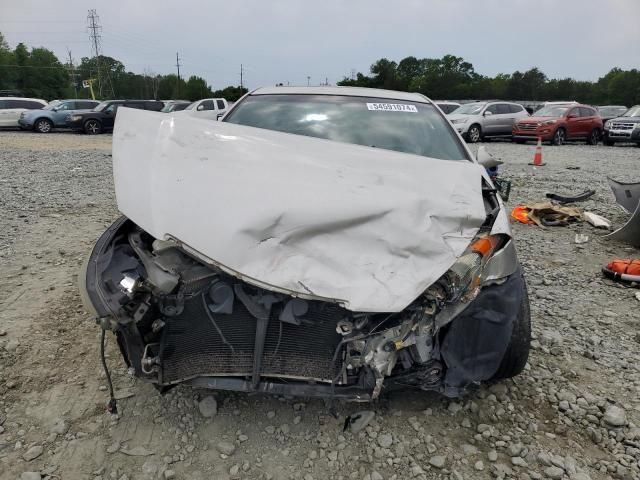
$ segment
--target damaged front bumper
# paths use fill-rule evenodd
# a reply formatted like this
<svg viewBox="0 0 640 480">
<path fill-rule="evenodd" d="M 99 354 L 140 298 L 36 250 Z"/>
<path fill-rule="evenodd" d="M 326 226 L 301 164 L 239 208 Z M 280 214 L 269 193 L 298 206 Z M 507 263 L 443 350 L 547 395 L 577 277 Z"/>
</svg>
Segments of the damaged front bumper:
<svg viewBox="0 0 640 480">
<path fill-rule="evenodd" d="M 524 283 L 511 239 L 504 235 L 499 250 L 483 265 L 482 282 L 452 293 L 439 281 L 401 312 L 386 313 L 354 312 L 332 302 L 300 298 L 250 285 L 189 254 L 179 243 L 155 239 L 123 216 L 102 235 L 87 261 L 80 282 L 83 300 L 103 329 L 114 331 L 125 361 L 141 379 L 162 387 L 183 383 L 214 389 L 368 401 L 377 398 L 384 389 L 409 388 L 437 391 L 449 396 L 460 396 L 469 385 L 491 379 L 498 370 L 508 347 L 514 324 L 522 312 Z"/>
</svg>

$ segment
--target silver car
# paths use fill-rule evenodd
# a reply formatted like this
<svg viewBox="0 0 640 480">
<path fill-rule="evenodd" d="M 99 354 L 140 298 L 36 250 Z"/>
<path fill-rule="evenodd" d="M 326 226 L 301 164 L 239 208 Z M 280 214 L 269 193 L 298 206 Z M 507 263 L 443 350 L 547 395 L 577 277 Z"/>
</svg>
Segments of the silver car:
<svg viewBox="0 0 640 480">
<path fill-rule="evenodd" d="M 182 382 L 200 388 L 360 401 L 375 400 L 383 391 L 408 387 L 457 396 L 479 382 L 516 376 L 525 366 L 529 354 L 530 316 L 526 286 L 510 232 L 507 210 L 497 197 L 485 170 L 496 163 L 481 146 L 475 158 L 438 108 L 421 94 L 349 87 L 266 87 L 242 97 L 220 122 L 203 122 L 189 115 L 175 115 L 171 121 L 150 111 L 122 108 L 117 118 L 113 138 L 113 166 L 118 209 L 124 214 L 98 240 L 79 278 L 83 299 L 103 330 L 115 333 L 125 363 L 137 376 L 162 391 Z"/>
<path fill-rule="evenodd" d="M 465 104 L 447 116 L 458 132 L 464 137 L 467 142 L 475 143 L 485 138 L 506 137 L 511 137 L 512 133 L 512 128 L 516 121 L 529 115 L 522 105 L 515 103 L 496 101 L 490 102 L 476 102 Z"/>
</svg>

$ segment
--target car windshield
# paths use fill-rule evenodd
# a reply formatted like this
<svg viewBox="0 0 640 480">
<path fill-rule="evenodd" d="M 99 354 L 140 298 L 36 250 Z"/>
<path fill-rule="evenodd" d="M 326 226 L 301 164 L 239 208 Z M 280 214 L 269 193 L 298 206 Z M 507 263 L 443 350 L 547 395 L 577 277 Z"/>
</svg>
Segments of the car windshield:
<svg viewBox="0 0 640 480">
<path fill-rule="evenodd" d="M 343 142 L 374 147 L 446 160 L 464 160 L 469 158 L 461 143 L 440 113 L 430 104 L 403 100 L 335 95 L 255 95 L 247 97 L 223 120 L 232 123 Z"/>
<path fill-rule="evenodd" d="M 187 106 L 184 110 L 190 110 L 194 109 L 196 105 L 197 105 L 199 101 L 195 101 Z"/>
<path fill-rule="evenodd" d="M 566 112 L 569 107 L 567 106 L 546 106 L 535 112 L 533 116 L 550 117 L 560 117 Z"/>
<path fill-rule="evenodd" d="M 101 111 L 105 109 L 110 103 L 108 102 L 102 102 L 96 106 L 93 110 L 96 111 Z"/>
<path fill-rule="evenodd" d="M 470 103 L 461 106 L 456 109 L 450 113 L 457 114 L 470 115 L 479 114 L 481 110 L 485 107 L 486 103 Z"/>
<path fill-rule="evenodd" d="M 638 105 L 632 107 L 621 116 L 628 117 L 640 117 L 640 105 Z"/>
<path fill-rule="evenodd" d="M 627 107 L 618 107 L 612 106 L 614 107 L 599 107 L 598 110 L 601 116 L 606 117 L 611 117 L 611 118 L 619 116 L 623 114 L 627 111 Z"/>
</svg>

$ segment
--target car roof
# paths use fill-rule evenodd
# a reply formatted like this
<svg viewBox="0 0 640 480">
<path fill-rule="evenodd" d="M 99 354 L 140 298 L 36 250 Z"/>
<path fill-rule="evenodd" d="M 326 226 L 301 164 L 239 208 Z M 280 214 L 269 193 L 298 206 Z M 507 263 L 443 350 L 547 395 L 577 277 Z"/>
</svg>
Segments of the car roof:
<svg viewBox="0 0 640 480">
<path fill-rule="evenodd" d="M 297 87 L 284 86 L 280 87 L 261 87 L 251 92 L 250 95 L 264 95 L 287 94 L 293 95 L 300 94 L 323 95 L 338 95 L 347 96 L 370 97 L 410 101 L 425 103 L 432 103 L 431 100 L 421 94 L 417 93 L 358 87 L 337 86 L 323 87 L 307 87 L 303 86 Z"/>
<path fill-rule="evenodd" d="M 45 100 L 36 98 L 24 97 L 16 97 L 8 96 L 6 97 L 0 97 L 0 100 L 24 100 L 41 102 L 45 104 L 49 103 Z"/>
</svg>

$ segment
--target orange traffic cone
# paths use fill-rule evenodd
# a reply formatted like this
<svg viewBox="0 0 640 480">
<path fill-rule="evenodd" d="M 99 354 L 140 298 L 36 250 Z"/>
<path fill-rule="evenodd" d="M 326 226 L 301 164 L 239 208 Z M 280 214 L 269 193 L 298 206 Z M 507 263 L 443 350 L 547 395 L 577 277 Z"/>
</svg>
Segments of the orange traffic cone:
<svg viewBox="0 0 640 480">
<path fill-rule="evenodd" d="M 533 162 L 528 164 L 530 165 L 539 166 L 544 166 L 545 164 L 542 160 L 542 148 L 541 139 L 542 138 L 538 137 L 538 141 L 535 152 Z"/>
</svg>

